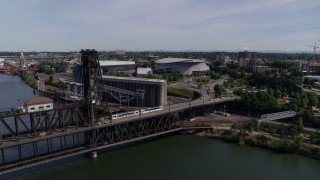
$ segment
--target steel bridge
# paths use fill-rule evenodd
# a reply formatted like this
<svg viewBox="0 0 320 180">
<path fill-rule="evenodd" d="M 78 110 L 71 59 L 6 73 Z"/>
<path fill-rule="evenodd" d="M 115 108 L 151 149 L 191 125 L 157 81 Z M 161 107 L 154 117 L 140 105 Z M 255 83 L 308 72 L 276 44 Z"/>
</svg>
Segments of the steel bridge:
<svg viewBox="0 0 320 180">
<path fill-rule="evenodd" d="M 294 111 L 285 111 L 281 112 L 273 113 L 261 115 L 259 119 L 257 120 L 260 121 L 272 121 L 282 119 L 288 118 L 296 116 L 296 112 Z"/>
<path fill-rule="evenodd" d="M 93 50 L 82 50 L 83 76 L 83 99 L 85 100 L 80 103 L 74 103 L 59 105 L 55 105 L 52 110 L 29 113 L 24 113 L 19 110 L 13 110 L 4 112 L 0 112 L 0 175 L 10 170 L 50 161 L 55 159 L 100 149 L 104 147 L 119 144 L 123 144 L 178 131 L 183 129 L 183 122 L 197 116 L 207 115 L 214 110 L 215 104 L 231 103 L 238 100 L 238 98 L 218 99 L 213 100 L 207 96 L 190 102 L 164 106 L 163 110 L 134 116 L 127 117 L 115 120 L 111 120 L 111 115 L 108 108 L 108 105 L 104 98 L 106 91 L 105 86 L 101 78 L 101 71 L 99 66 L 97 52 Z"/>
<path fill-rule="evenodd" d="M 52 159 L 69 154 L 90 151 L 108 145 L 120 143 L 124 143 L 150 136 L 154 136 L 180 130 L 183 128 L 183 122 L 188 120 L 196 116 L 206 115 L 213 111 L 214 103 L 210 100 L 201 100 L 167 106 L 161 111 L 138 115 L 111 121 L 107 119 L 101 119 L 93 124 L 86 120 L 85 115 L 88 105 L 84 104 L 70 104 L 61 106 L 57 106 L 52 110 L 39 113 L 30 113 L 2 112 L 0 116 L 0 125 L 2 130 L 0 134 L 0 171 L 50 159 Z M 217 105 L 235 101 L 235 97 L 230 99 L 216 99 L 215 104 Z"/>
</svg>

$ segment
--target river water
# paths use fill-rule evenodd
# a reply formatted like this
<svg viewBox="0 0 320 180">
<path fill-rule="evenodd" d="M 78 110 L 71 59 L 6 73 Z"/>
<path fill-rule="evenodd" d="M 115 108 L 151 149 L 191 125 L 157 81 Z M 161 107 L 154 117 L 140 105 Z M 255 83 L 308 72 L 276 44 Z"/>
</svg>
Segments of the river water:
<svg viewBox="0 0 320 180">
<path fill-rule="evenodd" d="M 0 74 L 0 111 L 5 111 L 11 108 L 16 108 L 22 104 L 23 99 L 27 99 L 35 96 L 32 89 L 17 76 L 13 76 L 4 74 Z"/>
<path fill-rule="evenodd" d="M 308 180 L 315 179 L 320 180 L 320 161 L 292 154 L 284 154 L 259 148 L 244 146 L 228 143 L 222 141 L 187 135 L 177 135 L 111 152 L 104 154 L 99 154 L 97 159 L 82 159 L 36 172 L 30 174 L 19 178 L 24 179 L 125 179 L 219 179 L 303 179 Z M 0 109 L 3 110 L 20 105 L 16 99 L 32 97 L 34 92 L 17 77 L 0 74 Z"/>
</svg>

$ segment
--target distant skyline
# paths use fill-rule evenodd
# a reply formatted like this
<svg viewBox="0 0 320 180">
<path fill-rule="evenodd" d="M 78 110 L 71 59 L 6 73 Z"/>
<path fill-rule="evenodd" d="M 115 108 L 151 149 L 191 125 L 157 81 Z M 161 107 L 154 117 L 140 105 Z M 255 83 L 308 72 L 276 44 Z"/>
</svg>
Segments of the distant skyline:
<svg viewBox="0 0 320 180">
<path fill-rule="evenodd" d="M 78 51 L 82 49 L 112 50 L 121 49 L 128 51 L 160 50 L 229 51 L 251 50 L 256 51 L 272 50 L 283 51 L 313 51 L 308 45 L 320 44 L 320 0 L 314 0 L 225 0 L 170 0 L 165 1 L 155 0 L 18 0 L 1 0 L 0 19 L 1 24 L 0 33 L 0 51 Z"/>
</svg>

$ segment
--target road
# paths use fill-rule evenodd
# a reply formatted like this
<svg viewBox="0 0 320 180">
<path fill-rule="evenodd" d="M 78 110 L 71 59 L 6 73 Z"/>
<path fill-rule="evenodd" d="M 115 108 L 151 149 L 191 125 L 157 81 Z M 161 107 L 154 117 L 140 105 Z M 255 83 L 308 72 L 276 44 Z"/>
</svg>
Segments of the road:
<svg viewBox="0 0 320 180">
<path fill-rule="evenodd" d="M 204 97 L 194 100 L 194 101 L 176 104 L 163 106 L 163 110 L 159 111 L 152 112 L 144 114 L 142 114 L 134 116 L 125 117 L 120 119 L 112 120 L 112 122 L 108 121 L 105 121 L 104 124 L 120 124 L 126 122 L 134 121 L 139 119 L 142 118 L 148 118 L 160 115 L 163 115 L 168 113 L 171 112 L 179 111 L 185 109 L 199 106 L 204 105 L 212 104 L 215 103 L 215 104 L 220 103 L 232 101 L 241 99 L 239 97 L 219 98 L 213 99 L 209 96 L 204 96 Z"/>
<path fill-rule="evenodd" d="M 313 92 L 317 94 L 318 95 L 320 95 L 320 90 L 315 88 L 309 89 L 305 88 L 301 86 L 298 86 L 303 90 L 301 91 L 309 92 Z"/>
<path fill-rule="evenodd" d="M 283 126 L 281 125 L 288 127 L 286 126 L 290 126 L 291 124 L 279 122 L 268 120 L 264 121 L 261 121 L 259 122 L 275 126 Z M 303 130 L 303 132 L 308 133 L 315 133 L 319 132 L 319 130 L 314 128 L 304 127 Z"/>
<path fill-rule="evenodd" d="M 170 85 L 182 88 L 191 90 L 197 92 L 201 94 L 201 97 L 205 97 L 210 96 L 207 98 L 211 98 L 212 96 L 213 95 L 209 92 L 213 92 L 214 86 L 216 86 L 218 84 L 222 85 L 229 77 L 228 76 L 224 76 L 220 79 L 211 81 L 211 82 L 205 85 L 202 85 L 200 89 L 198 88 L 192 87 L 193 84 L 197 84 L 193 81 L 193 78 L 189 78 L 183 82 L 182 82 L 171 84 Z"/>
</svg>

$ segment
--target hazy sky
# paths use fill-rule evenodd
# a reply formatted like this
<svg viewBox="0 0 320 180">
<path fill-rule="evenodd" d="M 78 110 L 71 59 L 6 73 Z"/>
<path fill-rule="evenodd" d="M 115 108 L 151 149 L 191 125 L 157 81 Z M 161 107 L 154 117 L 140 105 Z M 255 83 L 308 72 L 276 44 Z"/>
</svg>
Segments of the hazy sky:
<svg viewBox="0 0 320 180">
<path fill-rule="evenodd" d="M 32 50 L 39 51 L 71 51 L 86 48 L 101 50 L 113 50 L 117 49 L 134 50 L 225 50 L 229 51 L 245 49 L 256 50 L 312 50 L 304 45 L 320 41 L 320 0 L 0 0 L 0 51 L 28 51 Z"/>
</svg>

